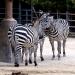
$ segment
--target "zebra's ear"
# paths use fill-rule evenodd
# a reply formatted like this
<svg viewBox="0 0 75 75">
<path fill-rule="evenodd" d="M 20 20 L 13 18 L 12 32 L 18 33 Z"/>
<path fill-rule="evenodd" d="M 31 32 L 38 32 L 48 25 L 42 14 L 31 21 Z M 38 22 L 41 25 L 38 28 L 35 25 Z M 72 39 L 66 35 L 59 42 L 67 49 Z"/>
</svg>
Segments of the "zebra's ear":
<svg viewBox="0 0 75 75">
<path fill-rule="evenodd" d="M 44 12 L 41 10 L 39 10 L 39 14 L 43 14 Z"/>
</svg>

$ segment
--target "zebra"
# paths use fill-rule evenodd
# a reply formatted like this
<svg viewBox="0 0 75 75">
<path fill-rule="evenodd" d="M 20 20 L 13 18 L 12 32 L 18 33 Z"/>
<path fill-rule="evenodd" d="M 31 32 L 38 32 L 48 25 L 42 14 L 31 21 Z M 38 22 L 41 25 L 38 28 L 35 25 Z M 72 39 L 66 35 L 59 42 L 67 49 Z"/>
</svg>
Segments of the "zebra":
<svg viewBox="0 0 75 75">
<path fill-rule="evenodd" d="M 46 26 L 45 33 L 49 38 L 50 43 L 51 43 L 53 55 L 52 58 L 53 60 L 55 57 L 54 49 L 55 51 L 54 46 L 54 41 L 57 41 L 58 47 L 57 46 L 58 54 L 58 61 L 60 59 L 61 49 L 61 40 L 63 40 L 63 56 L 65 56 L 66 55 L 65 50 L 66 39 L 67 39 L 69 32 L 69 25 L 68 21 L 64 19 L 59 19 L 61 18 L 57 19 L 53 19 L 53 16 L 49 16 L 47 17 L 48 19 L 49 25 Z"/>
<path fill-rule="evenodd" d="M 44 45 L 44 40 L 45 40 L 45 33 L 44 33 L 44 29 L 46 28 L 44 26 L 48 24 L 48 22 L 46 18 L 47 18 L 48 15 L 48 13 L 43 13 L 40 18 L 35 21 L 35 22 L 24 24 L 26 26 L 31 28 L 31 27 L 35 27 L 38 33 L 39 36 L 39 45 L 40 45 L 40 58 L 41 58 L 41 61 L 44 61 L 43 54 L 42 53 L 43 53 L 43 45 Z M 31 57 L 33 56 L 31 56 L 33 54 L 30 52 L 31 54 L 29 55 L 30 57 L 29 58 L 30 60 L 29 60 L 30 63 L 32 63 L 32 60 L 31 60 L 32 59 Z M 23 60 L 23 56 L 24 56 L 24 50 L 23 49 L 22 60 Z M 32 49 L 32 48 L 31 48 Z M 31 50 L 30 51 L 31 51 Z"/>
<path fill-rule="evenodd" d="M 35 23 L 34 24 L 35 25 L 36 24 L 35 28 L 36 27 L 38 33 L 39 39 L 40 51 L 40 57 L 41 61 L 45 61 L 44 60 L 42 53 L 43 51 L 43 47 L 45 36 L 44 31 L 40 28 L 42 28 L 39 24 L 37 19 Z M 26 23 L 28 24 L 23 24 L 28 27 L 33 27 L 33 24 L 32 23 Z M 32 52 L 30 52 L 31 54 L 28 56 L 30 56 L 29 59 L 30 59 L 29 62 L 32 63 L 32 59 L 31 61 L 32 57 L 31 59 L 32 55 L 31 57 L 32 54 Z M 23 49 L 22 52 L 23 50 L 22 55 L 22 60 L 23 62 L 23 57 L 25 52 L 24 51 Z M 32 47 L 31 49 L 33 49 Z M 37 24 L 38 23 L 38 26 Z M 39 33 L 39 31 L 40 31 L 40 32 Z M 36 22 L 37 22 L 37 23 L 36 23 Z"/>
<path fill-rule="evenodd" d="M 33 47 L 34 49 L 34 63 L 36 67 L 37 65 L 36 58 L 37 54 L 38 42 L 38 38 L 39 40 L 38 34 L 35 28 L 34 27 L 30 28 L 26 26 L 20 25 L 17 24 L 16 26 L 15 24 L 13 28 L 10 27 L 8 33 L 9 42 L 10 42 L 12 50 L 13 50 L 15 60 L 14 65 L 15 67 L 19 67 L 19 66 L 21 59 L 21 49 L 25 49 L 25 54 L 26 58 L 25 61 L 25 65 L 28 65 L 28 59 L 27 61 L 28 53 L 28 48 Z"/>
<path fill-rule="evenodd" d="M 36 21 L 34 21 L 32 26 L 36 26 L 35 27 L 38 33 L 39 37 L 40 50 L 40 55 L 41 61 L 44 61 L 43 53 L 43 49 L 44 41 L 46 36 L 44 30 L 46 27 L 44 27 L 49 25 L 48 22 L 49 24 L 47 17 L 49 14 L 49 13 L 42 12 L 41 16 L 39 18 L 38 17 Z M 31 25 L 29 23 L 27 26 L 31 27 Z"/>
</svg>

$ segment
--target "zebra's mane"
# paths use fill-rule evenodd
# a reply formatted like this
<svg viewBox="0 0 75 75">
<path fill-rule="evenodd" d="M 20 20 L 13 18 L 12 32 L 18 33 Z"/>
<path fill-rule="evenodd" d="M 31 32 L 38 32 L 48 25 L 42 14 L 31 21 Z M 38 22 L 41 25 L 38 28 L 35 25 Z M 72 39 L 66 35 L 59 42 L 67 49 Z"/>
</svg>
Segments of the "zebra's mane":
<svg viewBox="0 0 75 75">
<path fill-rule="evenodd" d="M 33 21 L 33 25 L 34 27 L 38 25 L 39 25 L 39 19 L 35 19 L 37 20 Z"/>
<path fill-rule="evenodd" d="M 24 26 L 29 27 L 33 27 L 33 24 L 31 23 L 27 23 L 25 24 L 24 25 Z"/>
</svg>

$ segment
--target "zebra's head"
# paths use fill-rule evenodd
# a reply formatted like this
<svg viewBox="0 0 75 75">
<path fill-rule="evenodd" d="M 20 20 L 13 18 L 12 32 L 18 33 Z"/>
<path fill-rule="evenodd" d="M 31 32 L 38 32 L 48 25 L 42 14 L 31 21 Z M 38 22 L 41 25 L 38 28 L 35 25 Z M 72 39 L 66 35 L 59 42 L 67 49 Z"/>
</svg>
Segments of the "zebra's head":
<svg viewBox="0 0 75 75">
<path fill-rule="evenodd" d="M 43 13 L 41 17 L 39 18 L 34 22 L 34 26 L 36 27 L 39 34 L 40 35 L 45 35 L 44 32 L 45 29 L 46 31 L 46 28 L 49 28 L 49 23 L 50 19 L 48 18 L 49 14 L 50 13 Z"/>
<path fill-rule="evenodd" d="M 53 23 L 53 16 L 48 16 L 47 19 L 47 24 L 43 24 L 46 25 L 44 27 L 44 31 L 48 31 L 51 27 Z"/>
<path fill-rule="evenodd" d="M 45 30 L 50 27 L 50 25 L 53 21 L 53 16 L 49 16 L 49 13 L 44 13 L 40 18 L 40 20 L 39 21 L 43 29 Z"/>
</svg>

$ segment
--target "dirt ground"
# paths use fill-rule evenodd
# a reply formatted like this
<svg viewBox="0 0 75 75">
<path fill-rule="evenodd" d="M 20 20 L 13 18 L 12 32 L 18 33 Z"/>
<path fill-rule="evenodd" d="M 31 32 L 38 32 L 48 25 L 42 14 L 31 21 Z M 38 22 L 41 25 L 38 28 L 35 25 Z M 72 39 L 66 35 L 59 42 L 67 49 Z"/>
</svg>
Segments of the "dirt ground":
<svg viewBox="0 0 75 75">
<path fill-rule="evenodd" d="M 48 38 L 46 38 L 45 41 L 44 45 L 43 50 L 44 61 L 41 62 L 39 57 L 40 53 L 39 49 L 38 47 L 38 52 L 37 56 L 38 54 L 37 60 L 38 66 L 36 67 L 35 68 L 34 64 L 29 64 L 28 66 L 24 66 L 24 63 L 22 63 L 21 62 L 20 67 L 16 68 L 13 66 L 13 63 L 8 63 L 0 62 L 0 75 L 12 75 L 12 72 L 16 73 L 17 72 L 21 72 L 21 74 L 14 74 L 17 75 L 75 75 L 75 38 L 68 38 L 66 44 L 66 57 L 62 57 L 64 56 L 61 54 L 61 58 L 59 61 L 57 58 L 57 53 L 58 53 L 56 49 L 57 49 L 57 44 L 55 41 L 55 50 L 56 58 L 53 60 L 51 60 L 52 54 L 51 46 L 49 42 Z"/>
</svg>

